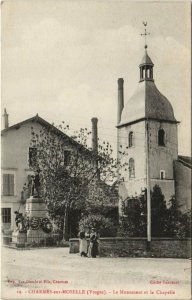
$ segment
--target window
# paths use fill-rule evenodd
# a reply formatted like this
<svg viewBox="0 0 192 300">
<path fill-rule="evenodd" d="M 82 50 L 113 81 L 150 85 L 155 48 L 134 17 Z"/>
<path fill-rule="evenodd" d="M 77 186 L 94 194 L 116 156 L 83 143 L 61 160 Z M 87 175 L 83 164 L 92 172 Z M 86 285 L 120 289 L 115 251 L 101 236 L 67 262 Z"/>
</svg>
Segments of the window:
<svg viewBox="0 0 192 300">
<path fill-rule="evenodd" d="M 6 196 L 14 196 L 14 174 L 3 174 L 3 195 Z"/>
<path fill-rule="evenodd" d="M 150 69 L 148 67 L 147 72 L 147 78 L 150 78 Z"/>
<path fill-rule="evenodd" d="M 3 208 L 1 209 L 2 217 L 2 223 L 11 223 L 11 208 Z"/>
<path fill-rule="evenodd" d="M 161 180 L 165 179 L 165 172 L 166 171 L 162 170 L 160 172 L 160 178 Z"/>
<path fill-rule="evenodd" d="M 129 142 L 128 140 L 129 144 L 128 142 L 130 148 L 131 147 L 133 146 L 133 134 L 132 130 L 129 134 Z"/>
<path fill-rule="evenodd" d="M 146 77 L 145 76 L 145 69 L 143 67 L 142 74 L 142 78 Z"/>
<path fill-rule="evenodd" d="M 29 150 L 29 167 L 34 167 L 36 163 L 37 159 L 37 148 L 33 147 L 30 147 Z"/>
<path fill-rule="evenodd" d="M 130 158 L 129 161 L 129 178 L 134 178 L 135 176 L 135 163 L 133 158 Z"/>
<path fill-rule="evenodd" d="M 160 129 L 158 132 L 158 145 L 161 146 L 165 146 L 165 133 L 163 129 Z"/>
<path fill-rule="evenodd" d="M 67 150 L 64 150 L 64 165 L 67 166 L 70 164 L 71 155 L 71 151 Z"/>
</svg>

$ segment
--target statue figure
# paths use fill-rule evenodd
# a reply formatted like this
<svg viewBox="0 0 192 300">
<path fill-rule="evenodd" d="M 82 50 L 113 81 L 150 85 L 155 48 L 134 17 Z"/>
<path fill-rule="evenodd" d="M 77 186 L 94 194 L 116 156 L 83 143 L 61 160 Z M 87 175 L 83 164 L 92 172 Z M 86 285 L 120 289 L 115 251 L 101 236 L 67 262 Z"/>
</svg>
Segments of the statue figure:
<svg viewBox="0 0 192 300">
<path fill-rule="evenodd" d="M 31 178 L 31 196 L 36 197 L 38 197 L 36 198 L 40 197 L 40 178 L 39 176 L 40 170 L 36 170 L 35 173 L 35 175 L 32 175 Z"/>
<path fill-rule="evenodd" d="M 18 212 L 19 211 L 16 211 L 14 212 L 16 216 L 15 217 L 15 221 L 17 228 L 18 231 L 20 232 L 24 232 L 26 229 L 24 223 L 24 218 L 23 214 Z"/>
</svg>

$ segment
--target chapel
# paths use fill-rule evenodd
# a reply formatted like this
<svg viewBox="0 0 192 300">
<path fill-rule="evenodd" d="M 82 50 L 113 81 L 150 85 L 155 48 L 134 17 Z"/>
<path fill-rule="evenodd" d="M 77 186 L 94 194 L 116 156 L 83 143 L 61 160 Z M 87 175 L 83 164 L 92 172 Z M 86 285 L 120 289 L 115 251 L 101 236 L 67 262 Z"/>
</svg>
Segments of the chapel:
<svg viewBox="0 0 192 300">
<path fill-rule="evenodd" d="M 154 65 L 148 53 L 146 43 L 144 52 L 145 51 L 139 67 L 139 83 L 133 95 L 128 100 L 124 99 L 124 82 L 123 78 L 118 78 L 117 133 L 117 158 L 122 164 L 128 162 L 128 167 L 123 170 L 121 175 L 123 180 L 119 186 L 119 194 L 121 201 L 129 197 L 134 197 L 141 194 L 145 188 L 152 190 L 156 184 L 161 188 L 167 203 L 174 194 L 179 200 L 184 211 L 191 207 L 191 198 L 190 193 L 191 185 L 190 181 L 191 173 L 191 161 L 188 157 L 178 156 L 178 122 L 175 117 L 173 108 L 170 102 L 158 89 L 155 83 L 153 72 Z M 121 154 L 123 150 L 127 154 L 123 156 Z"/>
</svg>

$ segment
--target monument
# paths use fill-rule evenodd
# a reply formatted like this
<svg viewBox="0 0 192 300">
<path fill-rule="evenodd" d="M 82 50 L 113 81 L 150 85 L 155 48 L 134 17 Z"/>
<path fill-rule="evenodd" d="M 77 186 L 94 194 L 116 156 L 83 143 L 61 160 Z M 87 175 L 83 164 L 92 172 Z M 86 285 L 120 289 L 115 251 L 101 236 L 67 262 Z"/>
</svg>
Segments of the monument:
<svg viewBox="0 0 192 300">
<path fill-rule="evenodd" d="M 52 225 L 48 217 L 48 210 L 46 205 L 40 195 L 40 180 L 39 176 L 40 170 L 37 170 L 34 176 L 32 176 L 31 192 L 31 196 L 27 199 L 26 204 L 26 208 L 27 230 L 27 245 L 46 245 L 48 238 L 50 238 L 52 230 Z"/>
<path fill-rule="evenodd" d="M 52 224 L 48 216 L 48 210 L 46 205 L 40 195 L 40 178 L 39 176 L 40 170 L 36 170 L 34 175 L 32 177 L 30 192 L 30 197 L 26 201 L 26 212 L 24 217 L 20 212 L 15 212 L 16 216 L 15 220 L 17 227 L 16 231 L 13 232 L 12 237 L 12 241 L 17 247 L 28 246 L 32 245 L 33 246 L 45 246 L 49 244 L 53 228 Z"/>
</svg>

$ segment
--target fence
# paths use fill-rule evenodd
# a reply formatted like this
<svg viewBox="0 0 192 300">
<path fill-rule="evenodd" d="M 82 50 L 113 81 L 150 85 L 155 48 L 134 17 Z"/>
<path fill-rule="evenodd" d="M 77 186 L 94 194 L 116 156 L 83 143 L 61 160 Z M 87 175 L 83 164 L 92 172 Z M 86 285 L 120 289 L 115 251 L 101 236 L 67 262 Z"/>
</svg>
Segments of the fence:
<svg viewBox="0 0 192 300">
<path fill-rule="evenodd" d="M 38 235 L 34 233 L 34 235 L 27 236 L 27 234 L 22 234 L 22 236 L 16 240 L 15 239 L 11 234 L 8 235 L 2 234 L 2 245 L 15 248 L 24 248 L 43 247 L 58 247 L 60 246 L 65 247 L 69 246 L 69 242 L 63 242 L 62 239 L 62 235 L 57 233 L 53 233 L 46 236 Z"/>
</svg>

